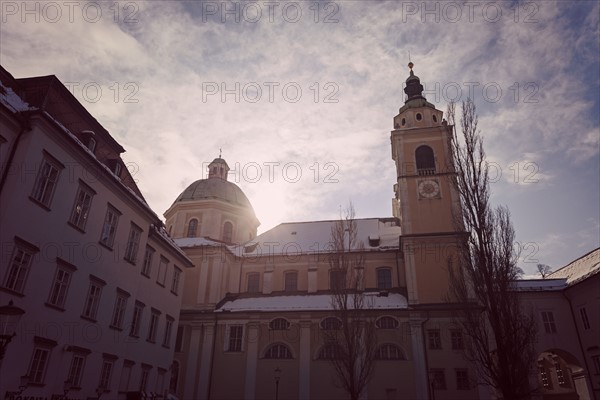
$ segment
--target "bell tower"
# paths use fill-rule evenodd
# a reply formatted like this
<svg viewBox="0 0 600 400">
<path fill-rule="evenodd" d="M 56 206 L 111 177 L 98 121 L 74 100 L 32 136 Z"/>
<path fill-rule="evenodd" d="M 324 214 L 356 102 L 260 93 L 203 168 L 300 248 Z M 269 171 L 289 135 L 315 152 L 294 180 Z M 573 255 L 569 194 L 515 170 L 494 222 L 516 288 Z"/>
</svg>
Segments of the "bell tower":
<svg viewBox="0 0 600 400">
<path fill-rule="evenodd" d="M 409 302 L 414 303 L 442 302 L 448 288 L 448 257 L 455 257 L 457 242 L 460 230 L 456 229 L 459 213 L 458 195 L 452 179 L 454 172 L 451 155 L 452 128 L 442 118 L 444 113 L 427 101 L 423 94 L 423 87 L 413 70 L 414 63 L 408 63 L 410 70 L 404 91 L 407 95 L 405 103 L 394 118 L 394 129 L 391 134 L 392 157 L 396 163 L 397 180 L 394 188 L 393 215 L 401 220 L 403 250 L 407 276 Z"/>
</svg>

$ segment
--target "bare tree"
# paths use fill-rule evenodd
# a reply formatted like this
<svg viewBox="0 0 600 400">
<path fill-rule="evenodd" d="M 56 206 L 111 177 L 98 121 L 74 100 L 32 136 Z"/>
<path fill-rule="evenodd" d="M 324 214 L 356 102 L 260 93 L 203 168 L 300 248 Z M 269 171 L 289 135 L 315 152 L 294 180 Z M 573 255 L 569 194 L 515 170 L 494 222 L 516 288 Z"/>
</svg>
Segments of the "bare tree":
<svg viewBox="0 0 600 400">
<path fill-rule="evenodd" d="M 542 279 L 544 279 L 552 272 L 551 267 L 545 264 L 537 264 L 537 268 L 538 272 L 542 277 Z"/>
<path fill-rule="evenodd" d="M 364 266 L 363 243 L 358 240 L 358 232 L 353 205 L 350 203 L 343 217 L 332 226 L 331 231 L 332 252 L 329 258 L 331 290 L 331 303 L 338 322 L 325 327 L 324 333 L 325 341 L 325 348 L 329 349 L 327 357 L 334 369 L 340 385 L 348 394 L 352 400 L 358 400 L 372 377 L 375 354 L 377 344 L 375 335 L 374 320 L 369 314 L 372 306 L 364 292 L 363 274 Z"/>
<path fill-rule="evenodd" d="M 510 213 L 506 207 L 491 207 L 488 169 L 483 144 L 478 128 L 478 119 L 474 103 L 469 99 L 462 104 L 461 127 L 463 136 L 459 139 L 454 133 L 451 148 L 455 171 L 454 180 L 460 199 L 461 216 L 456 221 L 457 227 L 466 231 L 465 241 L 460 246 L 458 265 L 450 265 L 450 300 L 464 304 L 456 323 L 463 327 L 467 339 L 465 345 L 465 356 L 476 365 L 482 380 L 496 389 L 504 400 L 527 398 L 532 392 L 529 385 L 529 376 L 536 354 L 534 346 L 537 330 L 534 317 L 521 306 L 514 286 L 520 270 L 517 266 L 518 254 L 514 247 L 515 233 L 510 220 Z M 448 107 L 448 120 L 454 122 L 454 103 Z"/>
</svg>

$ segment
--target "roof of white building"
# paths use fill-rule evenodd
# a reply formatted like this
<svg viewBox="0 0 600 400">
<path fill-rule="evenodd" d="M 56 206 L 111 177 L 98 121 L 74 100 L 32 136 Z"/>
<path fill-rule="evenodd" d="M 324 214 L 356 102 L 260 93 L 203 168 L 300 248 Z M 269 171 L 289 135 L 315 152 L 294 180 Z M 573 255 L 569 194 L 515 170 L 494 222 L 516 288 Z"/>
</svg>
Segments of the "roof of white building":
<svg viewBox="0 0 600 400">
<path fill-rule="evenodd" d="M 255 297 L 238 298 L 224 302 L 220 307 L 214 311 L 218 312 L 278 311 L 324 311 L 333 310 L 332 301 L 332 296 L 328 294 L 307 294 L 303 295 L 274 295 Z M 406 299 L 403 295 L 396 293 L 390 293 L 386 296 L 380 296 L 378 292 L 369 292 L 365 294 L 365 309 L 405 309 L 409 307 Z M 348 303 L 353 303 L 350 299 Z"/>
<path fill-rule="evenodd" d="M 561 278 L 566 278 L 567 285 L 572 285 L 600 272 L 600 247 L 579 258 L 562 268 L 550 274 L 548 278 L 552 279 Z"/>
<path fill-rule="evenodd" d="M 331 229 L 339 220 L 329 220 L 327 221 L 318 221 L 283 223 L 263 233 L 252 240 L 242 245 L 235 253 L 253 257 L 267 255 L 285 255 L 292 256 L 302 254 L 327 253 L 333 251 L 331 236 Z M 380 251 L 398 249 L 401 230 L 398 219 L 392 218 L 368 218 L 366 219 L 356 219 L 357 227 L 357 244 L 362 243 L 365 251 Z M 360 250 L 356 245 L 352 250 Z"/>
<path fill-rule="evenodd" d="M 558 270 L 550 274 L 544 279 L 523 279 L 516 281 L 516 289 L 520 291 L 551 291 L 562 290 L 568 287 L 592 276 L 600 272 L 600 248 L 597 248 Z"/>
</svg>

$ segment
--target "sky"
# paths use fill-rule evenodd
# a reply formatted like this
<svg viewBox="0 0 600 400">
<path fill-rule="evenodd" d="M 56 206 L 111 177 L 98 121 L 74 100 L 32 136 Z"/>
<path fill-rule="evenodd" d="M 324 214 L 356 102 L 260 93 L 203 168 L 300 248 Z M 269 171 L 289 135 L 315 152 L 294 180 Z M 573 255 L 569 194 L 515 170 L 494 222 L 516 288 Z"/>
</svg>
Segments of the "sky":
<svg viewBox="0 0 600 400">
<path fill-rule="evenodd" d="M 559 2 L 545 1 L 496 2 L 346 1 L 241 1 L 120 1 L 100 2 L 0 1 L 0 63 L 16 77 L 56 75 L 74 95 L 126 149 L 123 158 L 150 206 L 161 216 L 188 185 L 207 176 L 206 165 L 221 153 L 231 168 L 229 179 L 245 191 L 261 223 L 259 234 L 283 222 L 335 219 L 351 200 L 359 218 L 391 216 L 395 169 L 389 141 L 393 118 L 404 103 L 409 56 L 425 90 L 426 99 L 444 112 L 450 99 L 459 103 L 471 96 L 477 107 L 479 126 L 491 167 L 493 204 L 509 207 L 521 252 L 519 266 L 531 275 L 539 262 L 557 269 L 600 245 L 600 3 L 595 1 Z"/>
</svg>

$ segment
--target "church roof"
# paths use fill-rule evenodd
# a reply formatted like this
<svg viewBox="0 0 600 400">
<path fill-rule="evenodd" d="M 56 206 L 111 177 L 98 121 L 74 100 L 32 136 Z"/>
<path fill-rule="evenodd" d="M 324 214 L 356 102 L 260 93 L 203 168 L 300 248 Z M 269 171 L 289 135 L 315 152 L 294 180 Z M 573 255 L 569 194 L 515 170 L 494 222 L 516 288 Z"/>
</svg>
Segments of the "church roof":
<svg viewBox="0 0 600 400">
<path fill-rule="evenodd" d="M 239 254 L 254 257 L 264 255 L 281 255 L 325 253 L 332 251 L 331 229 L 338 220 L 283 223 L 265 232 L 243 245 L 244 251 L 235 251 Z M 394 218 L 369 218 L 365 219 L 356 219 L 357 227 L 357 241 L 363 243 L 365 251 L 376 251 L 393 250 L 398 248 L 401 231 L 398 220 Z"/>
<path fill-rule="evenodd" d="M 600 272 L 600 248 L 598 248 L 581 257 L 562 268 L 552 273 L 547 277 L 551 279 L 566 278 L 566 282 L 568 286 L 572 285 Z"/>
<path fill-rule="evenodd" d="M 254 216 L 254 212 L 251 203 L 241 189 L 235 184 L 226 180 L 217 178 L 211 178 L 198 180 L 189 185 L 177 198 L 174 203 L 210 199 L 215 199 L 220 200 L 249 209 Z"/>
</svg>

